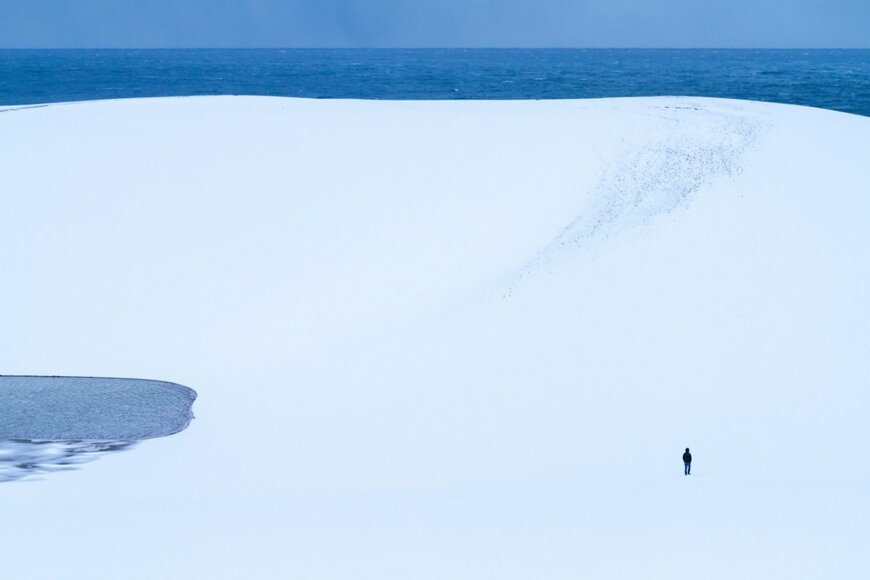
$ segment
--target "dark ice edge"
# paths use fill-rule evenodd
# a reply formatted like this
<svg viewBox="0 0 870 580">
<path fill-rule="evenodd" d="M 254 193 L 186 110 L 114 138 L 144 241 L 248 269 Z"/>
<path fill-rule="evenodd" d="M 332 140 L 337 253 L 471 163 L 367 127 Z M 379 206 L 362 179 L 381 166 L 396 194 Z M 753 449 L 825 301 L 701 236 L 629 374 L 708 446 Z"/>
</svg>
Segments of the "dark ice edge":
<svg viewBox="0 0 870 580">
<path fill-rule="evenodd" d="M 89 376 L 75 375 L 6 375 L 0 374 L 0 379 L 5 378 L 38 378 L 81 379 L 113 380 L 132 381 L 151 383 L 156 383 L 181 389 L 187 392 L 189 397 L 188 414 L 187 421 L 178 429 L 165 434 L 148 437 L 139 438 L 138 440 L 157 438 L 173 435 L 181 432 L 188 428 L 191 422 L 195 417 L 192 407 L 198 396 L 198 394 L 194 389 L 174 382 L 152 379 L 148 379 L 124 377 Z M 108 441 L 104 439 L 76 439 L 79 441 Z"/>
</svg>

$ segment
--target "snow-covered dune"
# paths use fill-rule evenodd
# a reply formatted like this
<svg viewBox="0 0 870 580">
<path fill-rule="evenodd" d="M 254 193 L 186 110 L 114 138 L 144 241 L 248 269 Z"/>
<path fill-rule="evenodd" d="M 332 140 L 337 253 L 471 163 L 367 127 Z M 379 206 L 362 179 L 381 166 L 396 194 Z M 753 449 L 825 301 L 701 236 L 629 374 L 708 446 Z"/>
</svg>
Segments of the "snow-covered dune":
<svg viewBox="0 0 870 580">
<path fill-rule="evenodd" d="M 870 573 L 867 551 L 870 309 L 870 118 L 801 107 L 699 98 L 665 98 L 521 102 L 379 102 L 214 97 L 95 102 L 0 110 L 0 374 L 134 376 L 187 384 L 199 393 L 188 430 L 43 480 L 0 485 L 6 508 L 0 540 L 9 553 L 0 565 L 2 577 L 37 578 L 861 578 Z M 694 454 L 693 475 L 684 476 L 680 457 L 687 446 Z"/>
</svg>

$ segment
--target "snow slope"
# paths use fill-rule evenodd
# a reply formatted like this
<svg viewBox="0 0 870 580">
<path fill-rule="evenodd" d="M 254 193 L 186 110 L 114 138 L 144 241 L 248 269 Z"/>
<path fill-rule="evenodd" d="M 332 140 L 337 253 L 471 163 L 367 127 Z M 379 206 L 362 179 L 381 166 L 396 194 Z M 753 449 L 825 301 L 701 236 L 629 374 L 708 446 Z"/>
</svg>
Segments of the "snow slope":
<svg viewBox="0 0 870 580">
<path fill-rule="evenodd" d="M 869 431 L 870 245 L 865 232 L 870 214 L 870 118 L 792 106 L 694 98 L 518 102 L 377 102 L 213 97 L 92 102 L 0 111 L 0 373 L 138 377 L 178 382 L 197 390 L 196 420 L 187 431 L 37 482 L 4 484 L 3 577 L 72 578 L 862 578 L 870 571 L 865 545 L 870 468 L 863 458 Z M 694 454 L 693 476 L 683 476 L 680 456 L 687 445 Z"/>
</svg>

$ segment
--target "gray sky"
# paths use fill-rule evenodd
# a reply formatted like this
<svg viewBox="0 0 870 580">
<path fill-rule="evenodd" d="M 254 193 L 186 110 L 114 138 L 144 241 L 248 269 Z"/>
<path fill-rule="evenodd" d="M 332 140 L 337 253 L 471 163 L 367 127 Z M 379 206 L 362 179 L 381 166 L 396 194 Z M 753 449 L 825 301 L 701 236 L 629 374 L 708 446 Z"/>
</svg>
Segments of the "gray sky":
<svg viewBox="0 0 870 580">
<path fill-rule="evenodd" d="M 762 47 L 802 48 L 817 47 L 870 48 L 870 0 L 0 0 L 0 48 L 78 47 Z"/>
</svg>

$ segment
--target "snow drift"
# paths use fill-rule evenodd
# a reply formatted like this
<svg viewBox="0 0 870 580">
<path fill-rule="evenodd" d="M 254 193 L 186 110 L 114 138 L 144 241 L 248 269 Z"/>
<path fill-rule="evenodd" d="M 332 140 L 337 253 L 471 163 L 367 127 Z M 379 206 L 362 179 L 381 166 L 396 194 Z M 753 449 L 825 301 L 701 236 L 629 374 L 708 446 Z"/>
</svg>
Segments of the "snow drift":
<svg viewBox="0 0 870 580">
<path fill-rule="evenodd" d="M 0 112 L 0 240 L 5 254 L 0 299 L 0 366 L 4 373 L 169 377 L 199 390 L 197 428 L 38 483 L 2 488 L 11 505 L 0 539 L 16 555 L 2 564 L 8 577 L 62 577 L 551 578 L 679 578 L 864 577 L 870 568 L 864 545 L 869 470 L 863 457 L 868 421 L 870 244 L 865 233 L 870 213 L 870 119 L 795 106 L 690 98 L 520 102 L 365 102 L 223 97 L 116 101 L 49 106 Z M 682 475 L 683 448 L 693 448 L 693 476 Z M 47 542 L 56 558 L 40 557 Z"/>
</svg>

